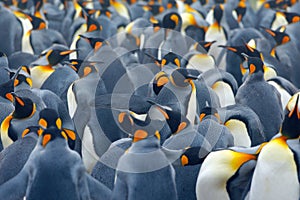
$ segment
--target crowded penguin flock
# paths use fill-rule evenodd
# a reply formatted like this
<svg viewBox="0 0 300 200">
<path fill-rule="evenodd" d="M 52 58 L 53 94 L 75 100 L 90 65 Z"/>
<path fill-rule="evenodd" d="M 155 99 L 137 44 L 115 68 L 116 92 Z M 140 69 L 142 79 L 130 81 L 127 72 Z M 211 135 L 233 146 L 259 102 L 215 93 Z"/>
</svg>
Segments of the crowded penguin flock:
<svg viewBox="0 0 300 200">
<path fill-rule="evenodd" d="M 111 199 L 146 200 L 226 200 L 261 200 L 300 200 L 300 192 L 300 76 L 300 2 L 296 0 L 86 0 L 0 0 L 0 200 L 7 200 L 107 200 Z"/>
</svg>

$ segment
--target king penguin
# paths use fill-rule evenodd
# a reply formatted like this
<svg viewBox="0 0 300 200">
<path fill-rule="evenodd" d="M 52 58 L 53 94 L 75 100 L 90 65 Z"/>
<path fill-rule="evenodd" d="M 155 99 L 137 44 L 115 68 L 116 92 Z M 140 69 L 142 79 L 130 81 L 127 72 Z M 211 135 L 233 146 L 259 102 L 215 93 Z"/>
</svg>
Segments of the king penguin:
<svg viewBox="0 0 300 200">
<path fill-rule="evenodd" d="M 54 127 L 52 127 L 43 131 L 42 135 L 40 136 L 36 146 L 20 173 L 5 183 L 0 186 L 0 197 L 3 199 L 50 199 L 56 199 L 60 200 L 65 199 L 110 199 L 111 193 L 109 189 L 86 173 L 82 162 L 80 156 L 69 148 L 67 144 L 67 137 L 64 132 Z M 15 192 L 15 187 L 20 188 Z"/>
<path fill-rule="evenodd" d="M 0 184 L 2 184 L 12 178 L 19 173 L 25 164 L 29 157 L 37 142 L 38 138 L 38 137 L 41 133 L 40 127 L 38 126 L 32 126 L 25 129 L 22 134 L 22 138 L 21 138 L 8 147 L 3 150 L 0 154 L 0 172 L 1 176 L 0 180 Z"/>
<path fill-rule="evenodd" d="M 258 115 L 263 126 L 264 133 L 266 134 L 266 139 L 269 140 L 279 131 L 280 126 L 282 122 L 282 107 L 280 98 L 279 94 L 275 88 L 267 83 L 264 79 L 264 65 L 260 58 L 251 57 L 247 57 L 248 61 L 248 66 L 250 73 L 245 82 L 239 88 L 235 97 L 236 103 L 248 106 Z"/>
<path fill-rule="evenodd" d="M 298 176 L 299 162 L 295 160 L 295 156 L 293 152 L 289 147 L 286 140 L 293 139 L 298 139 L 300 127 L 299 125 L 300 115 L 298 101 L 299 103 L 299 94 L 296 94 L 294 98 L 297 98 L 296 101 L 290 101 L 287 106 L 285 112 L 285 116 L 280 131 L 280 135 L 274 138 L 262 149 L 257 161 L 257 165 L 255 169 L 249 194 L 249 199 L 280 199 L 288 197 L 290 199 L 299 199 L 300 195 L 300 188 Z"/>
<path fill-rule="evenodd" d="M 112 199 L 146 199 L 177 199 L 177 194 L 175 182 L 175 173 L 174 169 L 164 153 L 161 149 L 160 142 L 160 135 L 159 130 L 165 118 L 156 106 L 152 106 L 149 111 L 145 121 L 141 121 L 133 120 L 135 121 L 131 129 L 133 137 L 132 144 L 126 153 L 122 155 L 118 162 L 115 185 Z M 155 162 L 152 162 L 154 158 Z"/>
<path fill-rule="evenodd" d="M 232 197 L 227 187 L 230 183 L 234 177 L 237 173 L 245 174 L 247 177 L 239 183 L 239 186 L 243 184 L 242 192 L 240 193 L 239 198 L 243 198 L 243 190 L 247 189 L 247 186 L 252 175 L 251 171 L 254 167 L 256 158 L 260 148 L 253 149 L 230 149 L 220 150 L 212 152 L 207 156 L 202 165 L 198 175 L 196 187 L 197 200 L 218 199 L 224 199 L 228 200 Z M 247 166 L 250 165 L 250 167 Z"/>
</svg>

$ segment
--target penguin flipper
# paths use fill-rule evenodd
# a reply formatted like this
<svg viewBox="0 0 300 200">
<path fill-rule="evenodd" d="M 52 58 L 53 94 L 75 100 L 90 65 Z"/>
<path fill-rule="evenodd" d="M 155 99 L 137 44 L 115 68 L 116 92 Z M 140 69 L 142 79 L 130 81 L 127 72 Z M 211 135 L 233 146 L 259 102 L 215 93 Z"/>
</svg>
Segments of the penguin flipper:
<svg viewBox="0 0 300 200">
<path fill-rule="evenodd" d="M 22 170 L 20 173 L 13 178 L 4 183 L 0 186 L 0 199 L 13 200 L 19 199 L 23 199 L 25 197 L 26 193 L 27 186 L 28 180 L 28 173 L 27 175 L 26 171 Z"/>
<path fill-rule="evenodd" d="M 100 200 L 111 199 L 112 191 L 107 187 L 103 184 L 99 182 L 94 178 L 88 174 L 87 175 L 87 179 L 89 190 L 90 195 L 91 199 L 96 200 Z M 99 195 L 100 194 L 102 195 Z"/>
</svg>

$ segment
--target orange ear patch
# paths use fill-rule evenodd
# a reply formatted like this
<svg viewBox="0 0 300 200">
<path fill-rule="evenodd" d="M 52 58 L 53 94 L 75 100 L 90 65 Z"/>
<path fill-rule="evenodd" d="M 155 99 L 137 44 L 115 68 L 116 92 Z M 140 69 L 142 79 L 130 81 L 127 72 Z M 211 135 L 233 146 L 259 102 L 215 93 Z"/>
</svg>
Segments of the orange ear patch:
<svg viewBox="0 0 300 200">
<path fill-rule="evenodd" d="M 187 165 L 189 161 L 188 162 L 188 157 L 185 155 L 184 154 L 181 158 L 181 162 L 182 166 L 183 166 Z"/>
<path fill-rule="evenodd" d="M 51 135 L 49 134 L 45 134 L 47 135 L 44 135 L 42 142 L 42 145 L 44 148 L 51 139 Z"/>
<path fill-rule="evenodd" d="M 133 142 L 137 142 L 144 139 L 148 136 L 148 133 L 146 131 L 142 130 L 138 130 L 134 133 L 134 137 Z"/>
<path fill-rule="evenodd" d="M 256 68 L 257 67 L 253 64 L 250 64 L 249 68 L 250 74 L 253 74 L 255 72 Z"/>
</svg>

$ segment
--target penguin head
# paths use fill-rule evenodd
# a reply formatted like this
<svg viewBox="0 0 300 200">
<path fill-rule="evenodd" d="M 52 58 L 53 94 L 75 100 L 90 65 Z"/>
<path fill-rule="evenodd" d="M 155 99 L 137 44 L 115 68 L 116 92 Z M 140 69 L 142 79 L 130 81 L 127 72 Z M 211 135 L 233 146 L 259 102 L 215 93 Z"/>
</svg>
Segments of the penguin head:
<svg viewBox="0 0 300 200">
<path fill-rule="evenodd" d="M 157 96 L 165 84 L 167 84 L 169 82 L 169 78 L 167 74 L 163 71 L 160 72 L 155 75 L 155 77 L 153 83 L 153 91 L 154 91 Z"/>
<path fill-rule="evenodd" d="M 94 73 L 98 73 L 98 69 L 92 64 L 88 63 L 84 64 L 86 63 L 82 63 L 82 64 L 79 69 L 78 74 L 80 78 L 82 78 L 88 76 L 90 74 Z"/>
<path fill-rule="evenodd" d="M 40 140 L 40 144 L 45 148 L 49 142 L 53 141 L 57 139 L 63 139 L 67 141 L 68 139 L 68 138 L 64 131 L 61 130 L 54 127 L 53 127 L 45 129 L 42 133 L 41 136 L 42 139 Z"/>
<path fill-rule="evenodd" d="M 41 30 L 47 28 L 46 22 L 42 19 L 38 17 L 32 15 L 28 15 L 30 16 L 28 17 L 31 23 L 33 28 L 31 29 L 34 30 Z"/>
<path fill-rule="evenodd" d="M 29 86 L 31 89 L 32 85 L 32 80 L 30 76 L 27 76 L 23 74 L 19 74 L 15 80 L 14 81 L 14 87 L 21 86 L 23 84 Z"/>
<path fill-rule="evenodd" d="M 208 41 L 200 41 L 197 43 L 195 44 L 198 46 L 195 47 L 196 51 L 199 47 L 198 48 L 199 45 L 207 51 L 205 52 L 209 52 L 210 49 L 212 45 L 213 44 L 217 41 L 213 40 L 215 41 L 206 42 Z M 201 52 L 201 49 L 200 50 Z"/>
<path fill-rule="evenodd" d="M 204 118 L 208 116 L 212 116 L 216 117 L 219 122 L 220 122 L 220 115 L 219 115 L 217 110 L 215 108 L 211 107 L 204 107 L 200 112 L 200 122 L 204 120 Z"/>
<path fill-rule="evenodd" d="M 261 71 L 263 75 L 265 66 L 263 62 L 260 58 L 256 57 L 250 57 L 243 53 L 242 55 L 244 56 L 247 62 L 248 67 L 249 71 L 249 73 L 250 75 L 256 73 L 260 73 Z"/>
<path fill-rule="evenodd" d="M 174 12 L 171 12 L 167 14 L 163 17 L 162 24 L 163 28 L 168 29 L 176 30 L 180 30 L 181 29 L 181 25 L 182 21 L 181 17 L 178 13 Z"/>
<path fill-rule="evenodd" d="M 11 95 L 12 93 L 13 98 L 13 102 L 15 109 L 12 115 L 13 117 L 14 118 L 19 119 L 30 118 L 36 111 L 36 106 L 34 102 L 30 99 L 26 97 L 21 97 L 16 94 L 12 92 Z"/>
<path fill-rule="evenodd" d="M 40 56 L 40 57 L 45 56 L 47 61 L 50 66 L 54 66 L 61 62 L 65 57 L 71 53 L 75 52 L 76 51 L 78 50 L 65 50 L 55 49 L 51 49 L 47 51 L 42 53 Z"/>
<path fill-rule="evenodd" d="M 179 68 L 180 68 L 180 64 L 181 65 L 179 56 L 172 52 L 169 52 L 169 53 L 165 55 L 161 61 L 161 67 L 164 67 L 165 65 L 172 64 L 178 67 Z"/>
<path fill-rule="evenodd" d="M 142 141 L 149 138 L 154 139 L 159 142 L 159 141 L 161 137 L 159 131 L 156 130 L 155 132 L 149 132 L 146 130 L 142 129 L 139 129 L 135 130 L 133 134 L 133 138 L 132 142 L 135 143 L 140 142 L 138 141 Z"/>
<path fill-rule="evenodd" d="M 281 134 L 289 139 L 295 139 L 299 137 L 300 133 L 300 121 L 299 102 L 299 98 L 300 94 L 298 93 L 292 97 L 288 103 L 285 110 L 285 114 L 283 122 L 281 128 Z M 296 97 L 296 101 L 295 99 Z"/>
<path fill-rule="evenodd" d="M 173 85 L 179 87 L 186 87 L 190 85 L 194 88 L 191 89 L 195 89 L 192 80 L 197 80 L 200 74 L 201 73 L 197 70 L 193 69 L 188 69 L 181 68 L 174 70 L 170 76 L 170 80 Z"/>
<path fill-rule="evenodd" d="M 45 130 L 46 129 L 52 128 L 57 129 L 63 131 L 67 138 L 71 139 L 71 141 L 73 141 L 76 139 L 76 135 L 74 131 L 64 128 L 63 127 L 62 120 L 59 116 L 56 110 L 48 108 L 44 108 L 39 114 L 39 119 L 38 123 L 41 128 Z M 72 144 L 74 143 L 70 142 L 70 145 L 74 145 Z"/>
<path fill-rule="evenodd" d="M 100 31 L 102 30 L 102 26 L 98 23 L 99 22 L 89 16 L 88 14 L 85 14 L 84 17 L 86 20 L 87 28 L 87 32 Z"/>
<path fill-rule="evenodd" d="M 30 126 L 26 128 L 22 133 L 22 138 L 29 134 L 29 133 L 33 133 L 32 132 L 39 136 L 42 134 L 43 130 L 38 126 Z"/>
<path fill-rule="evenodd" d="M 292 23 L 296 23 L 300 21 L 300 15 L 298 13 L 290 12 L 283 12 L 277 11 L 284 15 L 286 19 L 289 24 Z"/>
<path fill-rule="evenodd" d="M 282 0 L 280 1 L 274 0 L 270 0 L 264 3 L 264 8 L 271 9 L 284 9 L 284 10 L 289 6 L 289 2 L 287 1 Z"/>
<path fill-rule="evenodd" d="M 213 12 L 214 10 L 213 15 L 215 22 L 220 25 L 221 24 L 221 20 L 223 16 L 224 8 L 225 7 L 221 4 L 218 4 L 214 6 L 213 10 Z"/>
<path fill-rule="evenodd" d="M 280 45 L 284 44 L 290 41 L 291 40 L 290 36 L 286 33 L 278 31 L 276 31 L 266 28 L 264 28 L 265 31 L 272 36 L 275 41 L 277 46 Z"/>
<path fill-rule="evenodd" d="M 87 37 L 83 35 L 80 35 L 80 37 L 84 38 L 91 46 L 94 50 L 95 52 L 99 50 L 102 46 L 106 44 L 107 45 L 108 43 L 102 38 L 95 38 Z"/>
<path fill-rule="evenodd" d="M 44 109 L 39 113 L 39 119 L 38 123 L 41 128 L 46 129 L 52 127 L 54 127 L 58 129 L 62 129 L 62 123 L 61 119 L 60 119 L 58 114 L 55 110 L 48 108 Z"/>
<path fill-rule="evenodd" d="M 246 12 L 247 6 L 246 8 L 246 3 L 244 1 L 240 1 L 237 7 L 234 11 L 236 12 L 237 18 L 238 19 L 236 19 L 239 24 L 242 20 Z"/>
<path fill-rule="evenodd" d="M 181 164 L 182 166 L 193 165 L 201 164 L 204 160 L 204 158 L 200 158 L 199 155 L 199 154 L 201 147 L 187 147 L 185 151 L 180 157 Z M 207 154 L 209 153 L 208 151 Z"/>
<path fill-rule="evenodd" d="M 10 80 L 0 85 L 0 96 L 12 102 L 13 102 L 13 95 L 10 93 L 14 92 L 14 84 L 15 80 L 19 74 L 21 70 L 21 68 L 19 68 L 11 78 Z"/>
</svg>

